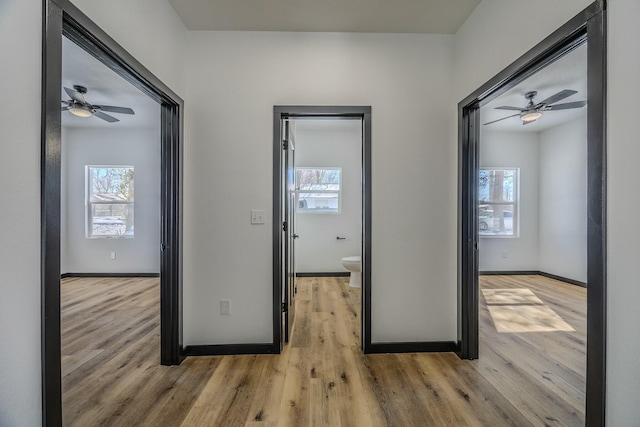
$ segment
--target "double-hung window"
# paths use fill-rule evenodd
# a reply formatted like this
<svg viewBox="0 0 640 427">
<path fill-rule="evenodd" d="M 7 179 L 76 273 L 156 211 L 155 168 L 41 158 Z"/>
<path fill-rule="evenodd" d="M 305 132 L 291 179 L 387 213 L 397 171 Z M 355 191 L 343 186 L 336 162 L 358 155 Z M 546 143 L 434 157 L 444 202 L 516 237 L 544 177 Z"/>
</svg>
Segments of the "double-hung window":
<svg viewBox="0 0 640 427">
<path fill-rule="evenodd" d="M 519 215 L 519 168 L 482 168 L 479 173 L 479 190 L 478 194 L 479 204 L 479 235 L 487 237 L 518 237 L 519 227 L 518 219 Z"/>
<path fill-rule="evenodd" d="M 296 169 L 296 208 L 298 213 L 341 213 L 341 184 L 342 172 L 341 168 L 331 167 L 300 167 Z"/>
<path fill-rule="evenodd" d="M 97 166 L 89 165 L 85 167 L 86 175 L 86 238 L 97 238 L 134 237 L 134 166 Z"/>
</svg>

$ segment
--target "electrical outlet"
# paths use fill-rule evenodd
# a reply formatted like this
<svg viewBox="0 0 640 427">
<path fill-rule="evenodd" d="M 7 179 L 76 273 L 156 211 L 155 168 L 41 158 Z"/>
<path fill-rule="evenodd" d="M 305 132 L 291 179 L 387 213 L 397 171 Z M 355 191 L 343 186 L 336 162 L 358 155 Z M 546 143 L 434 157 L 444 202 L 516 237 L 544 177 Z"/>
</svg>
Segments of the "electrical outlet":
<svg viewBox="0 0 640 427">
<path fill-rule="evenodd" d="M 265 222 L 265 211 L 263 210 L 251 210 L 251 224 L 264 224 Z"/>
<path fill-rule="evenodd" d="M 502 251 L 502 258 L 506 259 L 507 257 L 508 259 L 508 252 L 506 251 Z"/>
<path fill-rule="evenodd" d="M 110 258 L 111 260 L 115 260 L 116 258 L 116 252 L 114 251 L 113 250 L 110 254 Z"/>
<path fill-rule="evenodd" d="M 227 299 L 221 299 L 220 302 L 220 314 L 223 315 L 230 315 L 231 313 L 231 301 Z"/>
</svg>

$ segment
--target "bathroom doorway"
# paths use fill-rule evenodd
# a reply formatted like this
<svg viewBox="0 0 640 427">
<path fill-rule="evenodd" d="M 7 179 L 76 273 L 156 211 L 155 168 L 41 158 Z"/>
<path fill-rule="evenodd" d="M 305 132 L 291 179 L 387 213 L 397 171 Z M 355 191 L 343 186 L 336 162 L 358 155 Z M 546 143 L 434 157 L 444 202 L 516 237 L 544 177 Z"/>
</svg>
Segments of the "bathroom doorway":
<svg viewBox="0 0 640 427">
<path fill-rule="evenodd" d="M 294 312 L 296 315 L 296 340 L 302 340 L 311 322 L 308 312 L 324 309 L 333 316 L 349 313 L 344 320 L 349 321 L 359 318 L 360 323 L 351 336 L 358 336 L 358 345 L 366 354 L 370 347 L 371 246 L 370 242 L 371 218 L 370 158 L 371 132 L 370 107 L 285 107 L 275 106 L 274 111 L 274 205 L 273 220 L 274 252 L 274 343 L 280 349 L 292 339 L 290 335 Z M 326 308 L 332 303 L 331 295 L 335 296 L 336 309 Z"/>
</svg>

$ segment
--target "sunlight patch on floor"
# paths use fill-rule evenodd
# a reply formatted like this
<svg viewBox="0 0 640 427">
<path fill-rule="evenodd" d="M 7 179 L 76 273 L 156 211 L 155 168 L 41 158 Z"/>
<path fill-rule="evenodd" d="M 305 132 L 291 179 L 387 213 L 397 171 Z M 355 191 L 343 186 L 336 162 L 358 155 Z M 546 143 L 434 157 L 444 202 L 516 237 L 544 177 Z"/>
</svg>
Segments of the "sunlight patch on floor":
<svg viewBox="0 0 640 427">
<path fill-rule="evenodd" d="M 505 333 L 528 332 L 575 331 L 575 329 L 562 319 L 558 314 L 545 304 L 529 289 L 482 289 L 483 294 L 487 303 L 487 307 L 498 332 Z"/>
</svg>

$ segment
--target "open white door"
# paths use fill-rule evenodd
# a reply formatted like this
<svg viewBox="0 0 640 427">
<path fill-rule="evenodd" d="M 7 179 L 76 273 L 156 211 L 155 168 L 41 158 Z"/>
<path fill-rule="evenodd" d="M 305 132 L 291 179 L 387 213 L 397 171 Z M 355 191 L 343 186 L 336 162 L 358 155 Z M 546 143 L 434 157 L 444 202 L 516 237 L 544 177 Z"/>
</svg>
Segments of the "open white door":
<svg viewBox="0 0 640 427">
<path fill-rule="evenodd" d="M 283 225 L 283 252 L 282 256 L 283 264 L 282 285 L 283 329 L 282 334 L 283 342 L 289 342 L 295 317 L 295 295 L 297 290 L 295 280 L 295 240 L 298 236 L 295 233 L 296 188 L 295 183 L 296 179 L 295 168 L 295 128 L 293 120 L 282 120 L 283 130 L 282 159 L 284 179 L 284 185 L 282 197 L 284 218 Z"/>
</svg>

